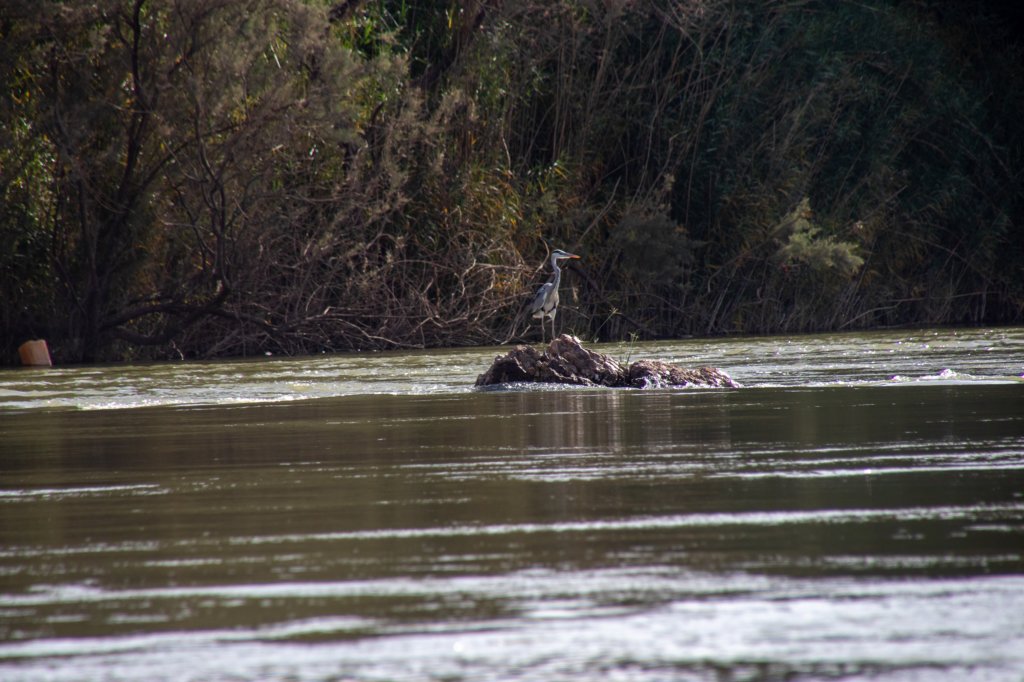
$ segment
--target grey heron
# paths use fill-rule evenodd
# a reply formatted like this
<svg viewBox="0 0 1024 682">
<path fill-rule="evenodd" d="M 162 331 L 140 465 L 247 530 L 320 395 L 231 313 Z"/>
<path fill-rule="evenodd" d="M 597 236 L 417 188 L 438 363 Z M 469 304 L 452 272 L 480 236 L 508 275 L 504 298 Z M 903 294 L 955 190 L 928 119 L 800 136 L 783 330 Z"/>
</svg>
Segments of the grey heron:
<svg viewBox="0 0 1024 682">
<path fill-rule="evenodd" d="M 542 337 L 542 343 L 544 339 L 544 317 L 551 319 L 552 335 L 554 339 L 554 321 L 559 301 L 559 287 L 561 275 L 561 270 L 559 266 L 559 261 L 569 259 L 579 259 L 579 256 L 556 248 L 551 254 L 550 263 L 554 273 L 549 280 L 539 288 L 530 306 L 529 311 L 533 318 L 541 319 Z"/>
</svg>

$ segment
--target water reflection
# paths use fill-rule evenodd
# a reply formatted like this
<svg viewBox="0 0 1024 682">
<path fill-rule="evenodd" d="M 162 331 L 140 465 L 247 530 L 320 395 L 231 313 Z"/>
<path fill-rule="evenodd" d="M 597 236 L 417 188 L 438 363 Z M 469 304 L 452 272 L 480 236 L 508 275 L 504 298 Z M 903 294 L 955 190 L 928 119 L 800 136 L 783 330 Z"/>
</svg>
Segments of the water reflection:
<svg viewBox="0 0 1024 682">
<path fill-rule="evenodd" d="M 369 393 L 312 400 L 115 410 L 18 409 L 0 413 L 0 675 L 5 680 L 64 679 L 295 680 L 589 679 L 1021 679 L 1024 664 L 1024 384 L 956 381 L 752 387 L 739 390 L 663 391 L 597 390 Z M 279 363 L 288 382 L 311 368 Z M 738 345 L 704 346 L 707 354 L 735 355 Z"/>
</svg>

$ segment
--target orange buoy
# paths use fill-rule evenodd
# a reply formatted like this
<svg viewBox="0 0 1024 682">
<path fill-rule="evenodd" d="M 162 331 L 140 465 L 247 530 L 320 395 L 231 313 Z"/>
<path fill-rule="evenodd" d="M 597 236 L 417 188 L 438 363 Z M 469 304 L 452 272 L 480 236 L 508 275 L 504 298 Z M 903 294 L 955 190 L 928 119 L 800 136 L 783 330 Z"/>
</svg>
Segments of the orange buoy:
<svg viewBox="0 0 1024 682">
<path fill-rule="evenodd" d="M 18 349 L 19 354 L 22 364 L 28 366 L 42 366 L 51 367 L 52 363 L 47 344 L 45 340 L 29 340 L 22 344 Z"/>
</svg>

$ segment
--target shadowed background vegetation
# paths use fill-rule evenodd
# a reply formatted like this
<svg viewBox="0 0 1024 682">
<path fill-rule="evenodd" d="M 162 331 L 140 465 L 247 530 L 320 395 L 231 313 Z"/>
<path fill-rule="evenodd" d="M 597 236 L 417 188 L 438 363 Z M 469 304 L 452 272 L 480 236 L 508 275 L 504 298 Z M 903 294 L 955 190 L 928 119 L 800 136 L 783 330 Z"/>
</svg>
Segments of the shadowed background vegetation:
<svg viewBox="0 0 1024 682">
<path fill-rule="evenodd" d="M 522 315 L 550 248 L 563 247 L 584 256 L 563 278 L 561 326 L 590 339 L 806 331 L 920 324 L 1010 324 L 1024 321 L 1024 230 L 1021 226 L 1024 78 L 1013 16 L 993 12 L 985 3 L 785 0 L 535 1 L 100 0 L 90 3 L 11 0 L 0 11 L 0 321 L 4 363 L 14 363 L 19 342 L 46 337 L 58 361 L 193 357 L 495 343 L 540 335 Z"/>
</svg>

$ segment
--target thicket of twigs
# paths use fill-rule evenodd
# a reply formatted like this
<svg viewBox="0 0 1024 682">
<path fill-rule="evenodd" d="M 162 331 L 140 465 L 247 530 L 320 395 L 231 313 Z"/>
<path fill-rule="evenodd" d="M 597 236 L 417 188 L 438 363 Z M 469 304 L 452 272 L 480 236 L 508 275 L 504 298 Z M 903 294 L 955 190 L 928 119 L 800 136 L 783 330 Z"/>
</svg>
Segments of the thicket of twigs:
<svg viewBox="0 0 1024 682">
<path fill-rule="evenodd" d="M 216 356 L 507 342 L 527 332 L 523 311 L 550 247 L 567 248 L 585 256 L 563 279 L 561 325 L 589 338 L 847 329 L 897 324 L 1019 323 L 1024 317 L 1024 256 L 1020 48 L 1009 28 L 974 3 L 777 0 L 444 2 L 253 0 L 101 0 L 87 4 L 15 0 L 0 7 L 0 287 L 3 363 L 26 338 L 46 337 L 59 360 Z"/>
</svg>

